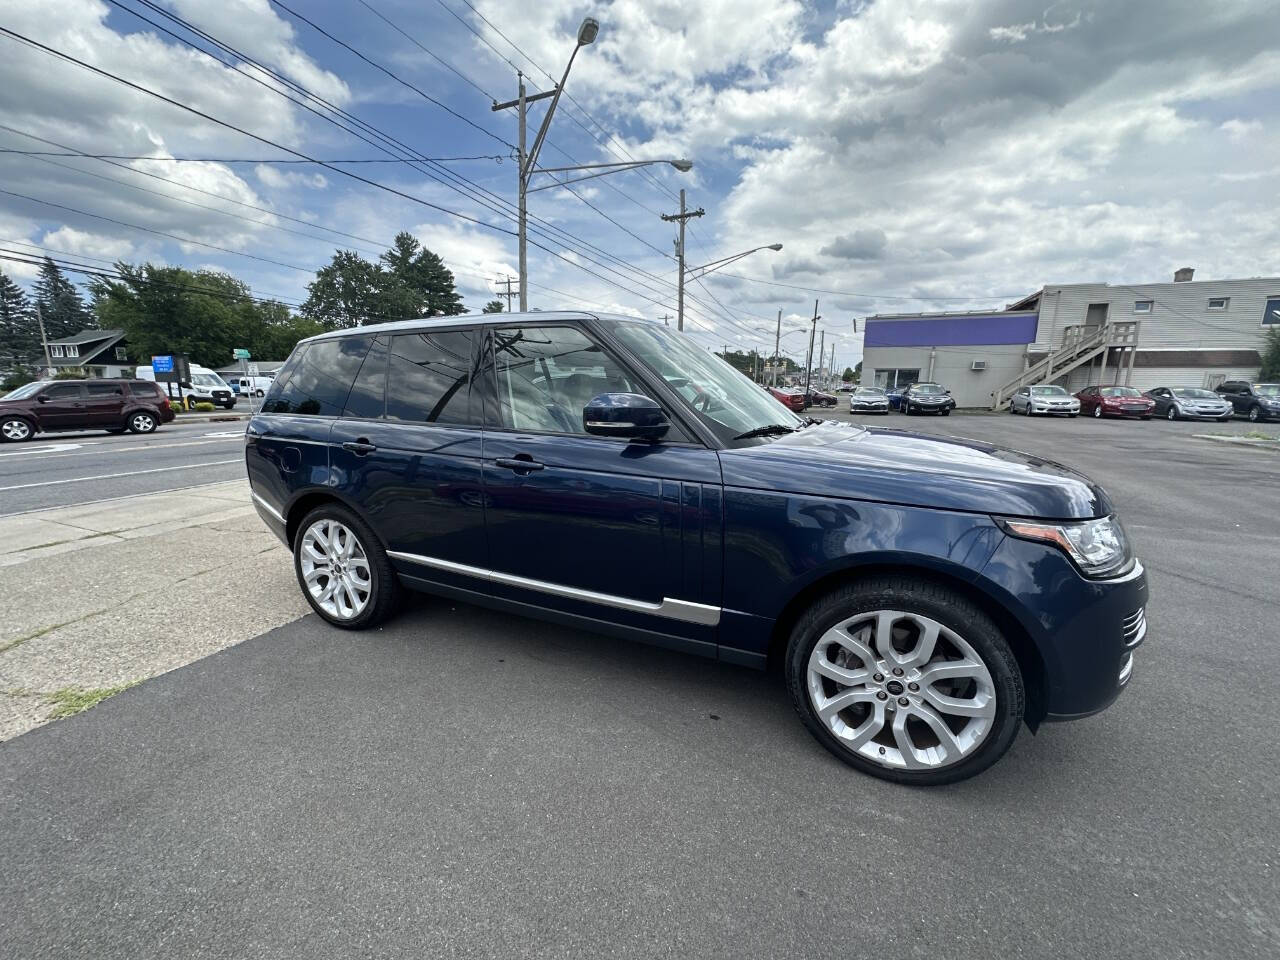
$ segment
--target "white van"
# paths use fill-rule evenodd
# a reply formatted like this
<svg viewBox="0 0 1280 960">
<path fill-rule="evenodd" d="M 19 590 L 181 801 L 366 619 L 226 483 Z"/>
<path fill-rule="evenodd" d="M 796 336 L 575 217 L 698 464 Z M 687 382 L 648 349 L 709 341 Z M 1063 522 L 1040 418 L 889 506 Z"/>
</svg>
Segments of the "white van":
<svg viewBox="0 0 1280 960">
<path fill-rule="evenodd" d="M 190 387 L 184 387 L 182 391 L 184 398 L 192 403 L 207 402 L 229 409 L 234 408 L 237 398 L 231 386 L 211 369 L 195 364 L 190 364 Z M 155 381 L 155 375 L 151 365 L 136 367 L 136 377 L 142 380 Z M 176 399 L 177 385 L 168 385 Z"/>
<path fill-rule="evenodd" d="M 272 378 L 263 376 L 232 375 L 230 383 L 239 396 L 248 396 L 263 397 L 272 384 Z"/>
</svg>

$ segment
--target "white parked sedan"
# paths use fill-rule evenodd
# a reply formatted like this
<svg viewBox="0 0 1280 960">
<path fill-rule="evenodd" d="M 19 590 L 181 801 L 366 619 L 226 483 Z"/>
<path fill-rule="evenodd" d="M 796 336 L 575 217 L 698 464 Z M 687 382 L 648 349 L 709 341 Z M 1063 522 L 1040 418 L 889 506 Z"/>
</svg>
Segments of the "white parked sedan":
<svg viewBox="0 0 1280 960">
<path fill-rule="evenodd" d="M 1022 413 L 1028 416 L 1035 414 L 1078 416 L 1080 411 L 1080 401 L 1058 385 L 1043 385 L 1041 386 L 1024 386 L 1014 393 L 1011 399 L 1009 408 L 1011 413 Z"/>
</svg>

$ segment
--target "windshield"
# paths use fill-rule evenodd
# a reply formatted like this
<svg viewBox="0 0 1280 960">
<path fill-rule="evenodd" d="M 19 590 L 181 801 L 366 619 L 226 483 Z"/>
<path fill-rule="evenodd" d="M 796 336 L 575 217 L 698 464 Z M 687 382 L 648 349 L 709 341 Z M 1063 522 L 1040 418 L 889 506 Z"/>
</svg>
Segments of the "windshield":
<svg viewBox="0 0 1280 960">
<path fill-rule="evenodd" d="M 1106 387 L 1099 391 L 1102 396 L 1111 397 L 1140 397 L 1141 395 L 1136 388 L 1128 387 Z"/>
<path fill-rule="evenodd" d="M 0 400 L 17 400 L 26 398 L 37 392 L 44 384 L 42 381 L 36 381 L 17 388 L 4 395 Z"/>
<path fill-rule="evenodd" d="M 860 388 L 855 391 L 855 395 L 861 396 L 878 397 L 882 397 L 885 395 L 884 391 L 877 388 Z"/>
<path fill-rule="evenodd" d="M 218 376 L 214 374 L 192 374 L 190 382 L 195 386 L 221 388 L 227 386 L 223 380 Z"/>
<path fill-rule="evenodd" d="M 687 337 L 664 326 L 641 322 L 620 322 L 614 328 L 615 334 L 647 365 L 681 395 L 709 426 L 726 439 L 770 425 L 782 425 L 797 429 L 803 422 L 770 394 L 761 390 L 734 368 Z"/>
<path fill-rule="evenodd" d="M 1267 396 L 1280 396 L 1280 384 L 1255 384 L 1254 389 L 1257 394 Z"/>
<path fill-rule="evenodd" d="M 1066 396 L 1067 392 L 1063 387 L 1053 385 L 1047 386 L 1032 387 L 1032 394 L 1039 396 Z"/>
<path fill-rule="evenodd" d="M 911 388 L 911 392 L 920 395 L 932 396 L 945 394 L 945 390 L 941 386 L 934 384 L 917 384 Z"/>
<path fill-rule="evenodd" d="M 1176 396 L 1185 398 L 1204 399 L 1218 399 L 1218 395 L 1210 391 L 1196 388 L 1173 388 L 1172 393 Z"/>
</svg>

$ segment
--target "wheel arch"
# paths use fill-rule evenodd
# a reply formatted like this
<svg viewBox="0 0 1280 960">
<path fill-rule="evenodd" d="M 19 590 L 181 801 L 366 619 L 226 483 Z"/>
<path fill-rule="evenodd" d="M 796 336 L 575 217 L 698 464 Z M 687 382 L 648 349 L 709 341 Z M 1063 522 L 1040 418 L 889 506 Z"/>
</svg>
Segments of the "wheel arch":
<svg viewBox="0 0 1280 960">
<path fill-rule="evenodd" d="M 790 597 L 775 620 L 768 652 L 768 669 L 777 670 L 784 661 L 786 649 L 792 631 L 806 609 L 820 597 L 833 590 L 871 578 L 897 575 L 926 581 L 953 591 L 978 606 L 996 625 L 1011 646 L 1022 675 L 1027 698 L 1025 720 L 1034 733 L 1045 716 L 1047 708 L 1047 667 L 1032 637 L 1016 617 L 994 597 L 972 581 L 950 571 L 900 560 L 893 560 L 851 566 L 830 572 L 805 585 Z"/>
<path fill-rule="evenodd" d="M 293 549 L 297 533 L 303 518 L 317 507 L 327 503 L 335 503 L 353 512 L 358 516 L 363 516 L 354 504 L 331 490 L 311 490 L 302 493 L 292 500 L 284 512 L 286 541 L 289 547 Z"/>
<path fill-rule="evenodd" d="M 33 434 L 40 431 L 39 425 L 34 416 L 25 412 L 15 411 L 0 414 L 0 422 L 15 419 L 20 420 L 28 424 L 31 429 Z"/>
</svg>

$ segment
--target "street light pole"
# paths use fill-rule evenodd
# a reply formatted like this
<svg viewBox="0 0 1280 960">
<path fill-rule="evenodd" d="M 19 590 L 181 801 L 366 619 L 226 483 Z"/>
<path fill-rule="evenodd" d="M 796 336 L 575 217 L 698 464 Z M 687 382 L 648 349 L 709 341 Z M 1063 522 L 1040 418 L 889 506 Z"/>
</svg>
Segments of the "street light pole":
<svg viewBox="0 0 1280 960">
<path fill-rule="evenodd" d="M 521 313 L 526 312 L 528 308 L 527 291 L 527 197 L 528 175 L 525 167 L 526 153 L 527 109 L 526 89 L 522 72 L 518 72 L 518 174 L 519 178 L 518 219 L 518 252 L 519 298 Z"/>
<path fill-rule="evenodd" d="M 782 312 L 780 308 L 778 311 L 777 324 L 775 334 L 775 348 L 772 369 L 772 386 L 777 387 L 777 369 L 780 346 L 780 334 L 781 316 Z"/>
<path fill-rule="evenodd" d="M 812 370 L 812 363 L 814 342 L 816 331 L 817 320 L 821 319 L 818 313 L 818 300 L 815 299 L 814 315 L 812 321 L 811 334 L 809 344 L 809 349 L 806 364 L 806 372 L 805 393 L 806 401 L 810 393 Z"/>
</svg>

